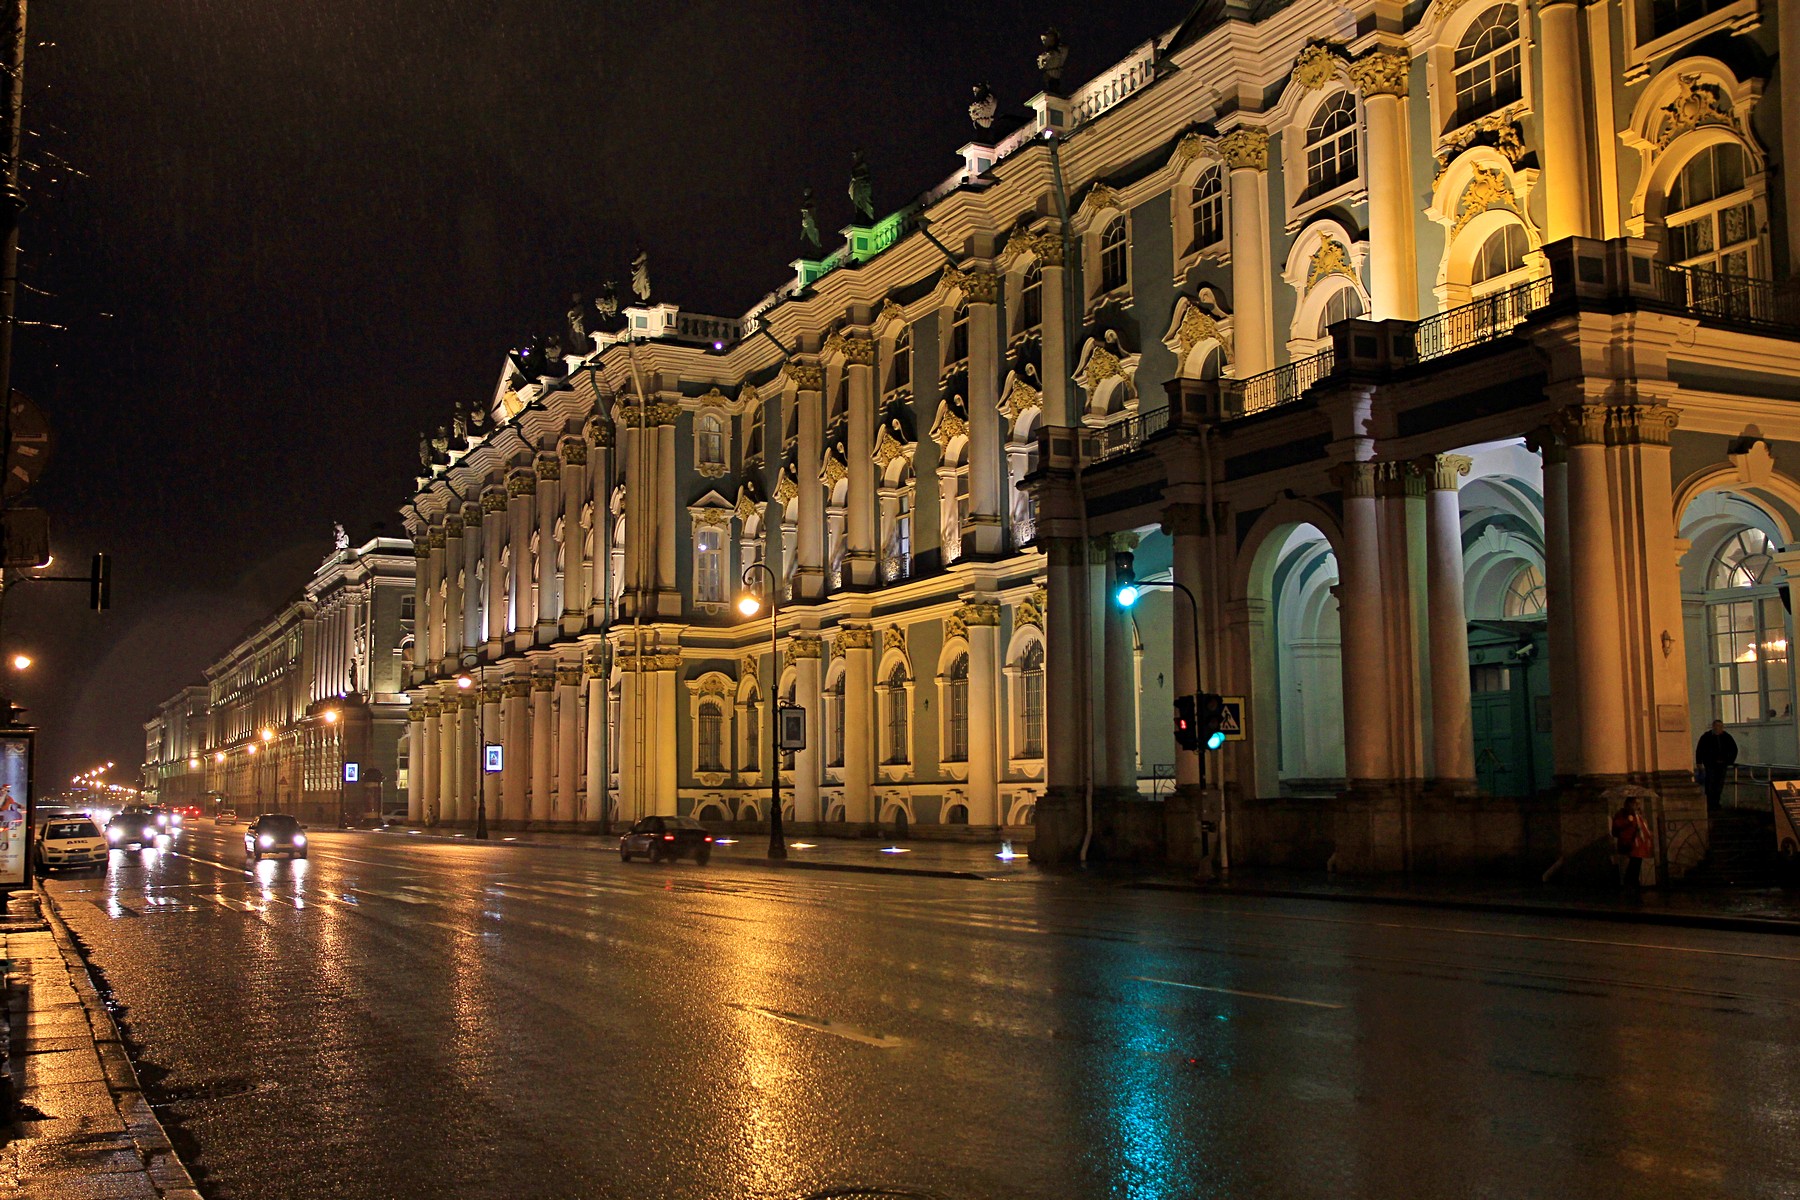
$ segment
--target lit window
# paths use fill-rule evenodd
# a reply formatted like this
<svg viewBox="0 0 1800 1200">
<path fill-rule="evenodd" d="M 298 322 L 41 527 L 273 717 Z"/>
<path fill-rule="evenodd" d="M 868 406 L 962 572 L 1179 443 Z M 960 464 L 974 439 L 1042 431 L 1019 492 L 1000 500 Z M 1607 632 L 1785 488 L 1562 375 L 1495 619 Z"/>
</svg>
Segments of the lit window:
<svg viewBox="0 0 1800 1200">
<path fill-rule="evenodd" d="M 1517 572 L 1509 583 L 1503 604 L 1503 615 L 1508 619 L 1527 618 L 1542 615 L 1546 610 L 1545 579 L 1540 569 L 1534 564 L 1525 566 Z"/>
<path fill-rule="evenodd" d="M 1458 123 L 1466 123 L 1512 103 L 1521 96 L 1520 51 L 1517 9 L 1509 3 L 1486 10 L 1470 25 L 1454 55 L 1454 80 Z"/>
<path fill-rule="evenodd" d="M 722 418 L 717 415 L 708 413 L 700 416 L 697 421 L 698 453 L 699 464 L 706 466 L 723 466 L 725 461 L 724 435 Z"/>
<path fill-rule="evenodd" d="M 746 702 L 744 714 L 745 736 L 745 743 L 742 761 L 744 771 L 756 771 L 760 769 L 760 711 L 757 698 L 752 694 Z"/>
<path fill-rule="evenodd" d="M 1354 179 L 1357 173 L 1356 112 L 1354 97 L 1347 91 L 1339 91 L 1323 103 L 1314 115 L 1306 136 L 1307 194 L 1316 195 Z"/>
<path fill-rule="evenodd" d="M 717 772 L 722 770 L 723 740 L 723 716 L 719 705 L 710 702 L 701 704 L 698 715 L 698 730 L 697 769 L 702 771 Z"/>
<path fill-rule="evenodd" d="M 896 663 L 889 676 L 885 690 L 885 700 L 888 706 L 887 719 L 887 751 L 885 762 L 892 764 L 906 764 L 909 760 L 909 740 L 906 685 L 907 679 L 904 664 Z"/>
<path fill-rule="evenodd" d="M 1328 338 L 1331 326 L 1345 320 L 1362 316 L 1365 310 L 1360 295 L 1353 286 L 1344 286 L 1331 295 L 1326 302 L 1320 318 L 1316 337 Z"/>
<path fill-rule="evenodd" d="M 911 356 L 912 344 L 909 328 L 903 328 L 895 340 L 891 354 L 891 389 L 897 389 L 909 386 L 911 381 Z"/>
<path fill-rule="evenodd" d="M 700 603 L 723 603 L 724 597 L 723 535 L 719 529 L 706 528 L 695 533 L 695 600 Z"/>
<path fill-rule="evenodd" d="M 1019 660 L 1019 723 L 1020 729 L 1018 758 L 1042 758 L 1044 753 L 1044 655 L 1042 643 L 1033 641 Z"/>
<path fill-rule="evenodd" d="M 1523 225 L 1509 223 L 1489 235 L 1476 255 L 1471 274 L 1471 286 L 1476 288 L 1485 283 L 1497 279 L 1524 268 L 1524 255 L 1528 249 L 1528 241 Z"/>
<path fill-rule="evenodd" d="M 1788 650 L 1788 618 L 1774 583 L 1771 539 L 1760 529 L 1746 528 L 1728 538 L 1713 558 L 1708 575 L 1708 632 L 1713 716 L 1730 724 L 1761 722 L 1791 722 L 1793 682 Z"/>
<path fill-rule="evenodd" d="M 969 660 L 967 654 L 961 654 L 951 665 L 944 685 L 945 731 L 944 761 L 961 762 L 967 761 L 969 740 L 968 709 Z"/>
<path fill-rule="evenodd" d="M 1191 209 L 1194 231 L 1193 245 L 1195 249 L 1205 248 L 1224 240 L 1222 172 L 1216 165 L 1205 170 L 1196 182 L 1192 192 Z"/>
<path fill-rule="evenodd" d="M 1735 143 L 1719 143 L 1700 151 L 1684 165 L 1668 194 L 1666 209 L 1668 257 L 1681 265 L 1706 269 L 1741 277 L 1754 274 L 1757 226 L 1754 203 L 1747 185 L 1748 165 L 1743 149 Z"/>
<path fill-rule="evenodd" d="M 1102 235 L 1100 247 L 1100 291 L 1105 292 L 1124 287 L 1128 280 L 1128 253 L 1126 216 L 1119 214 L 1107 225 Z"/>
<path fill-rule="evenodd" d="M 1730 588 L 1751 588 L 1763 585 L 1773 564 L 1771 540 L 1761 529 L 1746 528 L 1729 539 L 1714 557 L 1709 576 L 1709 588 L 1715 590 Z"/>
<path fill-rule="evenodd" d="M 1043 278 L 1040 266 L 1034 261 L 1027 269 L 1024 277 L 1020 295 L 1020 330 L 1030 330 L 1039 327 L 1042 322 L 1042 292 Z"/>
</svg>

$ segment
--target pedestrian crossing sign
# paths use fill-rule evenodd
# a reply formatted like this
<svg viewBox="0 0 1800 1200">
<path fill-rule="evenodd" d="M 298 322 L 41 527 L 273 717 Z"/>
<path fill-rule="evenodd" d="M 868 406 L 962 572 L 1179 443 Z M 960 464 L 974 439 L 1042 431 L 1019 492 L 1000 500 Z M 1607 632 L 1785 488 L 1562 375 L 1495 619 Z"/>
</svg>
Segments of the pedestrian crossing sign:
<svg viewBox="0 0 1800 1200">
<path fill-rule="evenodd" d="M 1244 705 L 1244 696 L 1227 696 L 1222 698 L 1219 727 L 1227 741 L 1245 740 Z"/>
</svg>

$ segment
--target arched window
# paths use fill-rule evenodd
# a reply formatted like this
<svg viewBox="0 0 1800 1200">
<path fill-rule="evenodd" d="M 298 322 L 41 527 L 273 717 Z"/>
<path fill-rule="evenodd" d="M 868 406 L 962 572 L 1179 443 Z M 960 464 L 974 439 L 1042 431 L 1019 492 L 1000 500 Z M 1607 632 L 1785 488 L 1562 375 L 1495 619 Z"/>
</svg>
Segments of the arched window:
<svg viewBox="0 0 1800 1200">
<path fill-rule="evenodd" d="M 841 672 L 826 689 L 824 697 L 827 721 L 826 765 L 830 767 L 843 767 L 846 736 L 846 719 L 844 697 L 844 676 Z"/>
<path fill-rule="evenodd" d="M 1793 681 L 1788 646 L 1788 618 L 1775 585 L 1771 540 L 1763 530 L 1749 526 L 1726 538 L 1708 568 L 1707 614 L 1714 717 L 1730 724 L 1792 721 Z"/>
<path fill-rule="evenodd" d="M 710 701 L 701 704 L 698 714 L 697 746 L 696 761 L 698 770 L 712 772 L 723 771 L 723 715 L 719 705 Z"/>
<path fill-rule="evenodd" d="M 1718 271 L 1728 275 L 1743 276 L 1754 274 L 1757 226 L 1753 202 L 1747 183 L 1750 168 L 1742 147 L 1734 143 L 1716 143 L 1700 151 L 1682 167 L 1668 194 L 1665 215 L 1669 258 L 1683 265 Z"/>
<path fill-rule="evenodd" d="M 902 329 L 895 339 L 891 355 L 891 389 L 897 389 L 909 386 L 911 382 L 912 354 L 912 341 L 909 327 Z"/>
<path fill-rule="evenodd" d="M 1125 286 L 1128 280 L 1128 253 L 1127 222 L 1124 214 L 1118 214 L 1106 227 L 1102 235 L 1100 246 L 1100 290 L 1105 293 Z"/>
<path fill-rule="evenodd" d="M 1017 758 L 1041 758 L 1044 754 L 1044 654 L 1042 642 L 1033 641 L 1019 659 L 1019 737 Z"/>
<path fill-rule="evenodd" d="M 756 771 L 760 769 L 760 750 L 761 746 L 760 725 L 761 714 L 758 700 L 753 694 L 747 701 L 744 708 L 745 741 L 742 762 L 744 771 Z"/>
<path fill-rule="evenodd" d="M 1510 222 L 1489 235 L 1476 255 L 1472 266 L 1471 287 L 1480 293 L 1483 284 L 1499 279 L 1523 268 L 1525 254 L 1530 246 L 1523 226 Z"/>
<path fill-rule="evenodd" d="M 890 764 L 906 764 L 909 760 L 909 747 L 907 678 L 904 664 L 896 663 L 887 680 L 884 699 L 887 705 L 886 737 L 887 741 L 885 761 Z"/>
<path fill-rule="evenodd" d="M 966 653 L 958 656 L 950 666 L 944 684 L 945 739 L 943 759 L 948 762 L 966 762 L 968 757 L 969 735 L 968 690 L 969 658 Z"/>
<path fill-rule="evenodd" d="M 1317 195 L 1351 180 L 1357 173 L 1356 111 L 1354 98 L 1349 91 L 1339 91 L 1319 106 L 1309 126 L 1306 138 L 1307 193 Z"/>
<path fill-rule="evenodd" d="M 700 466 L 723 466 L 725 462 L 723 419 L 716 414 L 706 413 L 697 418 L 698 462 Z"/>
<path fill-rule="evenodd" d="M 1540 568 L 1533 564 L 1528 564 L 1516 572 L 1508 585 L 1503 602 L 1503 616 L 1508 619 L 1530 618 L 1544 614 L 1546 607 L 1545 579 Z"/>
<path fill-rule="evenodd" d="M 1480 14 L 1469 26 L 1455 52 L 1454 61 L 1454 78 L 1457 124 L 1467 123 L 1516 101 L 1521 95 L 1521 61 L 1517 8 L 1509 3 L 1493 7 Z"/>
<path fill-rule="evenodd" d="M 1203 171 L 1192 188 L 1191 209 L 1194 232 L 1193 247 L 1197 250 L 1219 243 L 1224 238 L 1222 173 L 1219 167 L 1213 166 Z"/>
<path fill-rule="evenodd" d="M 1338 290 L 1329 297 L 1321 313 L 1316 336 L 1322 338 L 1328 337 L 1330 328 L 1341 321 L 1362 316 L 1365 310 L 1360 295 L 1354 287 L 1346 285 Z"/>
<path fill-rule="evenodd" d="M 969 356 L 969 333 L 970 311 L 966 300 L 957 304 L 952 317 L 949 353 L 946 363 L 947 369 L 967 364 Z"/>
<path fill-rule="evenodd" d="M 1025 331 L 1035 329 L 1042 324 L 1042 290 L 1043 280 L 1041 267 L 1034 261 L 1028 267 L 1025 273 L 1020 295 L 1020 330 Z"/>
</svg>

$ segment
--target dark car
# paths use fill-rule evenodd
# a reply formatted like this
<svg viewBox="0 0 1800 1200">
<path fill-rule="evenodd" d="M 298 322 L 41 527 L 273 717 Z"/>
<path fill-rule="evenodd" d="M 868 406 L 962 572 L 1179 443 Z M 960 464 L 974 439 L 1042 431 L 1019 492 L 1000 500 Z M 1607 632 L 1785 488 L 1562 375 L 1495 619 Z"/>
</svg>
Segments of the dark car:
<svg viewBox="0 0 1800 1200">
<path fill-rule="evenodd" d="M 285 855 L 295 859 L 304 859 L 308 857 L 305 828 L 294 816 L 283 814 L 264 814 L 255 819 L 245 831 L 245 854 L 255 862 L 266 855 Z"/>
<path fill-rule="evenodd" d="M 168 832 L 157 824 L 154 815 L 140 810 L 120 812 L 109 820 L 105 834 L 111 847 L 127 850 L 153 849 L 169 840 Z"/>
<path fill-rule="evenodd" d="M 695 819 L 683 817 L 648 817 L 638 821 L 620 840 L 620 858 L 628 863 L 636 855 L 643 855 L 653 862 L 691 856 L 697 864 L 704 865 L 709 861 L 714 839 Z"/>
</svg>

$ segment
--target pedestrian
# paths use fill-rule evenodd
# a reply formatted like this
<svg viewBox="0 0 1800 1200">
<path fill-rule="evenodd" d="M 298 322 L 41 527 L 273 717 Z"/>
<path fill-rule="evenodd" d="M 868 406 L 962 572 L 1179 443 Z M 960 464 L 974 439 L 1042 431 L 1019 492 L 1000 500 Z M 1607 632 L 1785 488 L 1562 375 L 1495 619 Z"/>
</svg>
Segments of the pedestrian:
<svg viewBox="0 0 1800 1200">
<path fill-rule="evenodd" d="M 1696 771 L 1704 787 L 1709 811 L 1717 811 L 1721 806 L 1721 798 L 1728 768 L 1737 761 L 1738 745 L 1721 720 L 1714 720 L 1709 731 L 1700 736 L 1696 748 Z"/>
<path fill-rule="evenodd" d="M 1627 797 L 1622 807 L 1613 817 L 1611 829 L 1617 852 L 1624 860 L 1621 865 L 1621 884 L 1633 888 L 1640 887 L 1643 861 L 1651 855 L 1651 836 L 1649 828 L 1639 809 L 1637 797 Z"/>
</svg>

